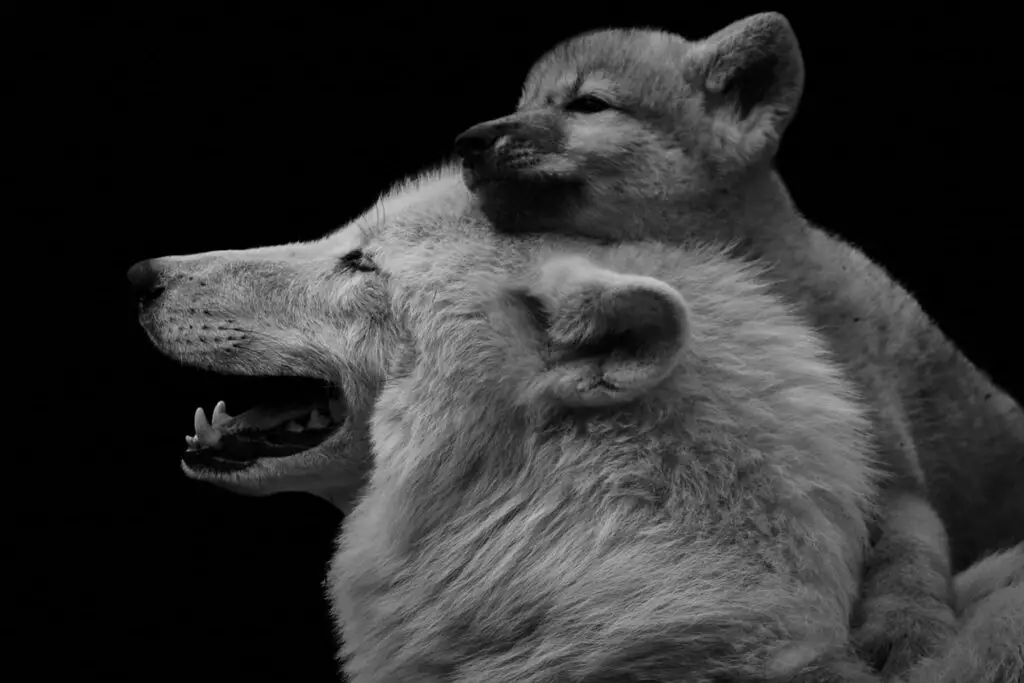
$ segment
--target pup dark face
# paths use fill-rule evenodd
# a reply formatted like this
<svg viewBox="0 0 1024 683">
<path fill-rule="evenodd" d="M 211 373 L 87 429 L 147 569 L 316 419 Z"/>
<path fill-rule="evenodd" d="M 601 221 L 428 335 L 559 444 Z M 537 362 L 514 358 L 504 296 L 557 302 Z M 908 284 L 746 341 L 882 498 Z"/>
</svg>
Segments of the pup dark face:
<svg viewBox="0 0 1024 683">
<path fill-rule="evenodd" d="M 615 30 L 585 34 L 556 47 L 535 64 L 526 81 L 516 113 L 476 125 L 463 132 L 455 141 L 455 151 L 462 157 L 467 183 L 475 192 L 495 181 L 576 181 L 621 176 L 630 172 L 631 160 L 654 145 L 661 149 L 672 143 L 660 134 L 672 134 L 678 127 L 671 115 L 671 100 L 687 95 L 678 69 L 686 43 L 681 38 L 667 36 L 653 49 L 656 34 Z"/>
<path fill-rule="evenodd" d="M 550 182 L 572 181 L 578 170 L 566 159 L 566 122 L 557 110 L 545 107 L 519 112 L 508 116 L 478 124 L 463 132 L 455 141 L 456 151 L 463 160 L 464 177 L 470 189 L 480 190 L 488 185 L 505 182 L 531 182 L 538 185 Z"/>
<path fill-rule="evenodd" d="M 689 146 L 678 138 L 676 117 L 668 114 L 671 106 L 653 105 L 654 95 L 645 90 L 646 84 L 670 82 L 659 72 L 668 69 L 663 64 L 645 65 L 639 61 L 651 55 L 624 55 L 619 44 L 618 63 L 612 63 L 609 50 L 600 49 L 623 32 L 604 32 L 595 35 L 605 41 L 594 43 L 594 35 L 578 38 L 552 51 L 538 62 L 528 78 L 516 113 L 472 126 L 456 138 L 455 149 L 462 159 L 466 185 L 481 199 L 485 213 L 500 228 L 518 229 L 531 224 L 541 229 L 556 220 L 560 229 L 589 213 L 615 214 L 630 202 L 656 199 L 668 185 L 684 190 L 687 176 L 693 172 L 683 149 Z M 645 69 L 627 79 L 630 69 Z M 645 44 L 649 40 L 642 35 L 635 40 Z M 588 51 L 579 45 L 597 47 Z"/>
</svg>

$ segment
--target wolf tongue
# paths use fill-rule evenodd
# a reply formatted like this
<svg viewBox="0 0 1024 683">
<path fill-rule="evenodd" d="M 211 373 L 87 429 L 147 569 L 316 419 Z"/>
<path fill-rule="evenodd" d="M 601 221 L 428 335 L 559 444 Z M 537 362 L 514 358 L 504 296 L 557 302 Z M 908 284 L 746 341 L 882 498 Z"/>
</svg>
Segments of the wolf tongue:
<svg viewBox="0 0 1024 683">
<path fill-rule="evenodd" d="M 248 430 L 255 430 L 260 431 L 273 429 L 284 424 L 289 420 L 299 419 L 309 413 L 309 406 L 295 406 L 287 409 L 257 407 L 236 416 L 230 424 L 232 428 Z"/>
</svg>

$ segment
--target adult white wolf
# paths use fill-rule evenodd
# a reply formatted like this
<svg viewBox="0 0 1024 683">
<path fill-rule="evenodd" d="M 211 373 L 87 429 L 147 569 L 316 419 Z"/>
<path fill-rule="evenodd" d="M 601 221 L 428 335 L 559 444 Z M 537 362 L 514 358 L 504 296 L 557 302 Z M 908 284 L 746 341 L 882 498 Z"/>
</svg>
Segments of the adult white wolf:
<svg viewBox="0 0 1024 683">
<path fill-rule="evenodd" d="M 453 168 L 400 187 L 364 216 L 320 242 L 162 259 L 136 266 L 132 276 L 145 300 L 141 320 L 158 348 L 181 361 L 223 373 L 304 377 L 315 384 L 307 400 L 297 384 L 280 395 L 289 405 L 257 407 L 232 418 L 217 408 L 212 425 L 201 412 L 184 463 L 189 472 L 242 487 L 276 470 L 311 483 L 338 459 L 363 472 L 366 460 L 330 457 L 341 443 L 366 448 L 368 418 L 385 383 L 374 418 L 375 468 L 363 498 L 348 518 L 331 574 L 331 592 L 353 681 L 562 680 L 603 681 L 630 675 L 646 680 L 874 680 L 846 648 L 848 621 L 859 581 L 871 477 L 860 409 L 814 333 L 762 286 L 755 271 L 713 248 L 652 243 L 607 247 L 565 236 L 508 237 L 491 231 Z M 1014 643 L 979 641 L 983 629 L 966 628 L 955 660 L 932 663 L 933 671 L 967 667 L 981 680 L 996 671 L 1021 671 Z M 977 606 L 1019 591 L 1019 562 L 1011 555 Z M 1016 637 L 1023 631 L 1020 601 L 1000 616 L 981 608 L 965 612 Z M 585 258 L 549 260 L 565 251 Z"/>
</svg>

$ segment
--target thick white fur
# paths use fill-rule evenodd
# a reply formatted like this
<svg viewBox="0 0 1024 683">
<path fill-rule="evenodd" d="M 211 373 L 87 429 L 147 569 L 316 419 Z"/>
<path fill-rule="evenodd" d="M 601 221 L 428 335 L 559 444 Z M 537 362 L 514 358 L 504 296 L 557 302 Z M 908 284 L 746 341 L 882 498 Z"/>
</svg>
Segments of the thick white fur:
<svg viewBox="0 0 1024 683">
<path fill-rule="evenodd" d="M 355 223 L 317 242 L 157 260 L 168 289 L 143 322 L 161 350 L 186 362 L 218 369 L 255 372 L 299 371 L 331 378 L 344 385 L 353 415 L 346 434 L 364 432 L 370 404 L 388 376 L 393 382 L 376 418 L 380 468 L 341 540 L 343 548 L 331 567 L 331 592 L 356 680 L 458 680 L 487 670 L 495 680 L 544 680 L 542 670 L 570 672 L 571 680 L 611 680 L 617 670 L 724 669 L 758 678 L 811 664 L 810 680 L 869 680 L 855 662 L 830 647 L 842 642 L 869 499 L 857 408 L 813 334 L 760 285 L 757 271 L 704 246 L 597 248 L 582 239 L 497 237 L 487 230 L 450 167 L 402 185 Z M 555 284 L 577 280 L 596 285 L 679 292 L 685 303 L 678 327 L 665 326 L 664 340 L 680 339 L 680 355 L 667 384 L 633 407 L 617 407 L 614 438 L 510 439 L 506 433 L 539 424 L 509 421 L 512 416 L 545 417 L 521 401 L 554 366 L 539 345 L 545 333 L 505 290 L 519 283 L 540 300 L 563 301 Z M 1015 566 L 1004 559 L 980 565 L 961 582 L 969 629 L 938 667 L 950 673 L 1020 660 L 1010 641 L 978 641 L 987 624 L 1020 624 L 1019 611 L 1001 615 L 991 611 Z M 687 395 L 693 403 L 674 410 L 704 417 L 656 447 L 636 448 L 661 433 L 636 424 L 658 424 L 658 406 Z M 701 457 L 675 460 L 677 479 L 653 488 L 666 471 L 650 465 L 652 456 L 675 442 Z M 362 247 L 387 275 L 338 271 L 337 259 Z M 581 255 L 604 279 L 579 268 L 557 272 L 541 269 L 551 251 Z M 367 467 L 326 451 L 322 463 L 341 463 L 360 474 Z M 493 435 L 494 401 L 514 402 Z M 539 446 L 540 459 L 512 448 L 517 442 Z M 421 401 L 425 412 L 401 409 L 403 401 Z M 782 504 L 773 517 L 747 514 Z M 720 487 L 743 471 L 742 486 Z M 316 460 L 310 460 L 309 482 L 317 483 Z M 581 507 L 558 505 L 566 494 Z M 653 367 L 672 363 L 660 352 Z M 824 459 L 808 458 L 818 443 Z"/>
</svg>

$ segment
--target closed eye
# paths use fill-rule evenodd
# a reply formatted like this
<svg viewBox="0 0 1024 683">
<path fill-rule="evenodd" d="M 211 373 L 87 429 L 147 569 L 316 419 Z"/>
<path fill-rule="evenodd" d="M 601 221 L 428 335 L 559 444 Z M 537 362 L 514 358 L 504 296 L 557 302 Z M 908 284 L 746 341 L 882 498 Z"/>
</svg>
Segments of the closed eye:
<svg viewBox="0 0 1024 683">
<path fill-rule="evenodd" d="M 588 114 L 597 113 L 612 108 L 610 104 L 596 95 L 589 94 L 577 97 L 564 105 L 565 111 L 572 113 Z"/>
<path fill-rule="evenodd" d="M 355 250 L 347 253 L 338 260 L 338 270 L 345 272 L 372 272 L 378 270 L 370 258 L 366 256 L 362 250 Z"/>
</svg>

